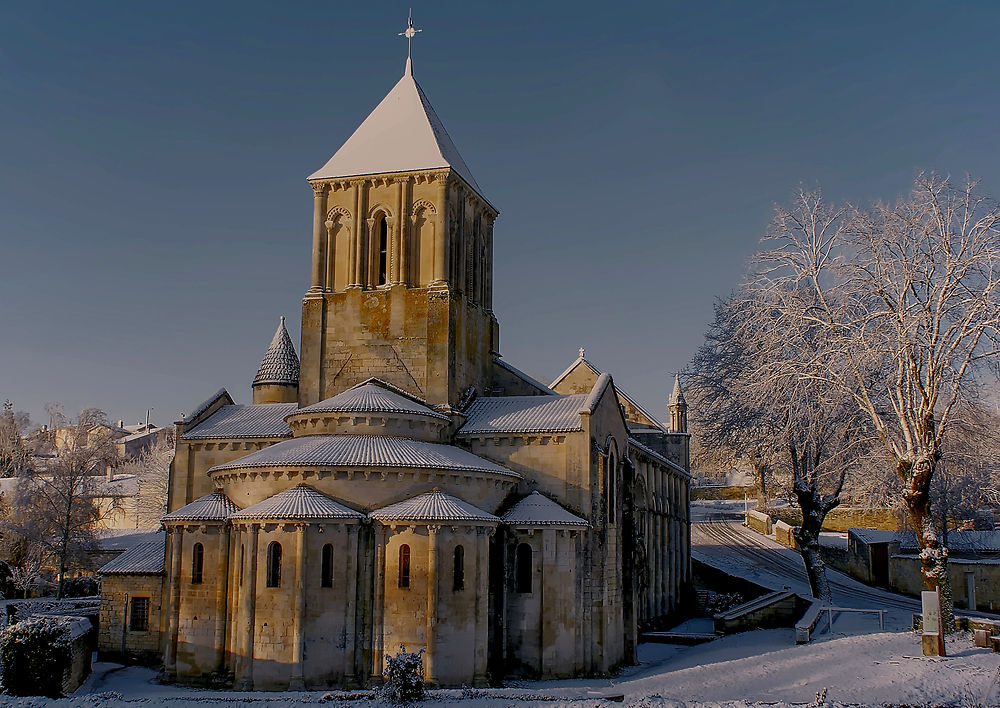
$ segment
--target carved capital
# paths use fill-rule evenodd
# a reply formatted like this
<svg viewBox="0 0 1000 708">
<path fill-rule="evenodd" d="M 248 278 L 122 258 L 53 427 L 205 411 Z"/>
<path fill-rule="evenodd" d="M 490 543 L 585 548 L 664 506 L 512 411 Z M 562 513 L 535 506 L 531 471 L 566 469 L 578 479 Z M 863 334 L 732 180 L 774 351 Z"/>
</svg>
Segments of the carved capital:
<svg viewBox="0 0 1000 708">
<path fill-rule="evenodd" d="M 327 183 L 310 183 L 314 191 L 314 197 L 319 198 L 325 196 L 328 190 L 330 185 Z"/>
</svg>

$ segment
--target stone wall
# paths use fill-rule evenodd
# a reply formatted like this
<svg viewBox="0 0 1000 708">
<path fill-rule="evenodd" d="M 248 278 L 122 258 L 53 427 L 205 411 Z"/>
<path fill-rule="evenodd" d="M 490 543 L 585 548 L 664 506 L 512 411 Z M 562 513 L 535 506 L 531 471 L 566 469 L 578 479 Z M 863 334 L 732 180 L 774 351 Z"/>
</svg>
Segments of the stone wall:
<svg viewBox="0 0 1000 708">
<path fill-rule="evenodd" d="M 123 575 L 114 574 L 101 576 L 101 605 L 97 648 L 99 660 L 125 663 L 158 664 L 161 660 L 161 641 L 162 633 L 161 614 L 164 578 L 162 574 L 141 574 Z M 149 598 L 147 629 L 131 629 L 130 622 L 132 604 L 138 598 Z"/>
<path fill-rule="evenodd" d="M 971 573 L 974 579 L 977 610 L 989 612 L 1000 610 L 1000 560 L 961 560 L 949 559 L 948 564 L 955 607 L 968 609 L 967 574 Z M 895 554 L 890 557 L 889 566 L 890 583 L 893 590 L 918 597 L 921 592 L 926 589 L 921 574 L 919 556 Z"/>
<path fill-rule="evenodd" d="M 773 529 L 771 516 L 767 514 L 753 510 L 748 510 L 745 515 L 745 522 L 748 527 L 764 535 L 770 535 Z"/>
</svg>

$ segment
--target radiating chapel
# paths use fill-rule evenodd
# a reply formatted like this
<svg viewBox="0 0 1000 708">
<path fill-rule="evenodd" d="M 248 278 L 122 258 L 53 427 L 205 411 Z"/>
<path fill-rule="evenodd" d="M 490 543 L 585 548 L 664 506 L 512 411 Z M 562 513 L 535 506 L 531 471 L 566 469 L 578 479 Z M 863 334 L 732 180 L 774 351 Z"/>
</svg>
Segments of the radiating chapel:
<svg viewBox="0 0 1000 708">
<path fill-rule="evenodd" d="M 474 178 L 415 78 L 409 60 L 401 79 L 327 163 L 308 178 L 313 191 L 312 270 L 302 304 L 301 359 L 282 319 L 252 383 L 252 404 L 239 404 L 224 388 L 176 422 L 176 449 L 170 470 L 165 542 L 142 544 L 102 568 L 101 654 L 161 661 L 166 680 L 259 689 L 353 687 L 379 683 L 389 653 L 422 650 L 426 681 L 441 686 L 481 685 L 510 676 L 549 678 L 607 674 L 634 660 L 638 631 L 675 611 L 689 579 L 689 450 L 684 396 L 676 383 L 666 425 L 646 411 L 585 357 L 585 352 L 547 386 L 502 359 L 492 304 L 494 226 L 498 212 Z"/>
</svg>

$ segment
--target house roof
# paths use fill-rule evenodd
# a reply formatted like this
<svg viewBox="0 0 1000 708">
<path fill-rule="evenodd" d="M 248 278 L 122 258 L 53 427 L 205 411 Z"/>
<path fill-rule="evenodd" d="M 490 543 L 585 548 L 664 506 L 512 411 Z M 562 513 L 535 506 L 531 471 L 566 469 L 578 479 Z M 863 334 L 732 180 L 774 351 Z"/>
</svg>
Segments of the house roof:
<svg viewBox="0 0 1000 708">
<path fill-rule="evenodd" d="M 324 166 L 308 177 L 309 181 L 366 175 L 450 168 L 482 197 L 482 191 L 412 73 L 412 65 L 408 59 L 404 75 L 341 147 Z"/>
<path fill-rule="evenodd" d="M 332 397 L 293 412 L 294 413 L 327 412 L 361 412 L 396 413 L 417 415 L 449 421 L 448 417 L 432 409 L 410 396 L 380 380 L 372 378 Z"/>
<path fill-rule="evenodd" d="M 162 517 L 162 521 L 168 522 L 187 521 L 223 521 L 231 514 L 239 510 L 237 506 L 219 491 L 214 491 Z"/>
<path fill-rule="evenodd" d="M 569 395 L 537 396 L 483 397 L 476 398 L 466 411 L 467 419 L 457 435 L 487 434 L 492 433 L 569 432 L 582 430 L 580 411 L 587 402 L 588 394 L 573 394 Z"/>
<path fill-rule="evenodd" d="M 158 574 L 164 572 L 165 535 L 155 541 L 140 544 L 122 554 L 99 569 L 98 573 L 103 575 L 114 574 Z"/>
<path fill-rule="evenodd" d="M 364 515 L 352 510 L 305 484 L 298 484 L 241 511 L 236 511 L 228 517 L 233 520 L 259 520 L 264 519 L 273 520 L 296 519 L 364 519 Z"/>
<path fill-rule="evenodd" d="M 273 438 L 290 437 L 291 431 L 284 418 L 298 408 L 296 403 L 270 403 L 268 404 L 235 404 L 222 406 L 209 417 L 183 434 L 181 439 L 232 438 Z"/>
<path fill-rule="evenodd" d="M 209 472 L 248 468 L 271 467 L 382 467 L 423 468 L 440 470 L 482 472 L 516 478 L 521 476 L 497 464 L 458 447 L 437 443 L 394 437 L 371 435 L 310 435 L 281 442 L 233 461 L 213 467 Z"/>
<path fill-rule="evenodd" d="M 285 384 L 298 385 L 300 365 L 294 346 L 285 326 L 285 319 L 282 315 L 279 325 L 263 358 L 253 383 L 254 385 L 273 384 Z"/>
<path fill-rule="evenodd" d="M 214 403 L 220 399 L 224 399 L 231 405 L 235 403 L 234 400 L 225 388 L 220 388 L 211 396 L 198 405 L 190 414 L 183 414 L 178 423 L 191 423 L 195 420 L 211 407 Z"/>
<path fill-rule="evenodd" d="M 527 526 L 589 527 L 589 523 L 537 491 L 535 491 L 515 504 L 510 510 L 503 515 L 502 520 L 512 526 Z"/>
<path fill-rule="evenodd" d="M 500 518 L 460 499 L 436 489 L 371 512 L 368 516 L 381 522 L 394 521 L 431 521 L 454 522 L 499 522 Z"/>
</svg>

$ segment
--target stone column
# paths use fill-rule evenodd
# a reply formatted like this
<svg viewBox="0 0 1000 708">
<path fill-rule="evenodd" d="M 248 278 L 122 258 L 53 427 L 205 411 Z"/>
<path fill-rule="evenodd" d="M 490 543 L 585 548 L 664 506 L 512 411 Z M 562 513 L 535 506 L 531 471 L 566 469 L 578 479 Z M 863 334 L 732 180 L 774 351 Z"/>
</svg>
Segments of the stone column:
<svg viewBox="0 0 1000 708">
<path fill-rule="evenodd" d="M 432 685 L 436 685 L 437 681 L 436 669 L 435 634 L 437 620 L 438 598 L 438 571 L 439 537 L 440 527 L 435 525 L 427 526 L 428 538 L 427 595 L 426 618 L 426 631 L 425 680 Z"/>
<path fill-rule="evenodd" d="M 240 669 L 236 678 L 236 688 L 240 690 L 253 690 L 254 646 L 258 543 L 259 527 L 255 524 L 251 524 L 249 528 L 249 542 L 244 567 L 245 576 L 242 584 L 240 601 L 243 638 L 243 645 L 239 664 Z"/>
<path fill-rule="evenodd" d="M 337 224 L 336 220 L 327 220 L 324 224 L 326 232 L 326 258 L 324 288 L 325 291 L 334 291 L 336 278 L 336 235 L 334 229 Z M 340 229 L 347 228 L 346 224 L 340 223 Z"/>
<path fill-rule="evenodd" d="M 345 652 L 344 683 L 346 687 L 353 687 L 358 683 L 355 675 L 356 629 L 357 570 L 356 558 L 358 551 L 358 526 L 348 523 L 345 527 L 345 537 L 342 550 L 345 560 L 345 591 L 346 595 L 345 610 L 345 628 L 347 640 Z"/>
<path fill-rule="evenodd" d="M 404 208 L 404 183 L 407 178 L 398 177 L 394 179 L 395 191 L 394 197 L 396 205 L 397 214 L 393 224 L 393 228 L 390 238 L 392 255 L 387 272 L 387 284 L 394 285 L 402 282 L 401 259 L 403 235 L 406 230 L 407 217 Z"/>
<path fill-rule="evenodd" d="M 487 310 L 492 311 L 493 299 L 493 273 L 492 269 L 493 261 L 493 246 L 494 224 L 493 218 L 488 217 L 488 225 L 486 228 L 486 262 L 484 265 L 484 277 L 485 283 L 484 306 Z"/>
<path fill-rule="evenodd" d="M 449 243 L 448 230 L 447 177 L 447 175 L 441 175 L 437 177 L 436 188 L 436 205 L 439 211 L 439 228 L 435 231 L 434 271 L 431 285 L 444 285 L 447 281 L 447 270 Z"/>
<path fill-rule="evenodd" d="M 293 635 L 293 646 L 292 667 L 289 686 L 289 690 L 304 690 L 304 670 L 303 665 L 304 643 L 304 619 L 306 599 L 305 590 L 307 581 L 306 564 L 306 524 L 296 524 L 296 557 L 295 564 L 296 592 L 294 600 Z"/>
<path fill-rule="evenodd" d="M 412 217 L 410 213 L 412 200 L 412 181 L 409 177 L 402 182 L 400 209 L 400 252 L 399 282 L 405 285 L 410 285 L 410 267 L 409 263 L 410 255 L 410 243 L 412 228 Z"/>
<path fill-rule="evenodd" d="M 372 679 L 380 682 L 382 676 L 384 661 L 383 662 L 384 642 L 383 632 L 384 622 L 384 607 L 385 575 L 387 535 L 384 528 L 379 528 L 375 530 L 374 538 L 376 555 L 374 573 L 374 595 L 372 624 L 373 640 L 373 654 Z"/>
<path fill-rule="evenodd" d="M 558 580 L 556 561 L 557 545 L 556 530 L 545 527 L 541 532 L 541 546 L 540 561 L 541 571 L 539 583 L 540 604 L 540 629 L 539 633 L 540 645 L 540 667 L 543 677 L 551 673 L 557 657 L 556 650 L 556 627 L 559 621 L 559 596 L 564 589 L 555 587 Z"/>
<path fill-rule="evenodd" d="M 214 645 L 217 656 L 217 671 L 224 671 L 226 663 L 227 606 L 230 548 L 230 530 L 224 523 L 218 527 L 218 540 L 216 582 L 215 641 Z"/>
<path fill-rule="evenodd" d="M 166 680 L 171 681 L 176 680 L 176 657 L 178 638 L 180 603 L 180 588 L 183 526 L 173 526 L 170 530 L 171 557 L 169 583 L 169 608 L 166 643 L 164 657 L 164 672 Z"/>
<path fill-rule="evenodd" d="M 348 278 L 349 286 L 360 287 L 362 283 L 361 276 L 362 272 L 361 267 L 363 239 L 365 222 L 364 218 L 366 190 L 366 184 L 363 180 L 354 183 L 355 209 L 354 227 L 351 242 L 349 272 Z"/>
<path fill-rule="evenodd" d="M 324 183 L 312 185 L 314 192 L 313 246 L 312 251 L 312 273 L 310 293 L 318 293 L 322 291 L 325 271 L 325 243 L 326 197 L 329 186 Z"/>
<path fill-rule="evenodd" d="M 476 548 L 475 589 L 476 594 L 475 645 L 474 674 L 473 682 L 474 686 L 488 686 L 487 668 L 488 646 L 488 625 L 489 621 L 488 604 L 489 546 L 489 538 L 494 529 L 484 527 L 475 528 Z"/>
</svg>

